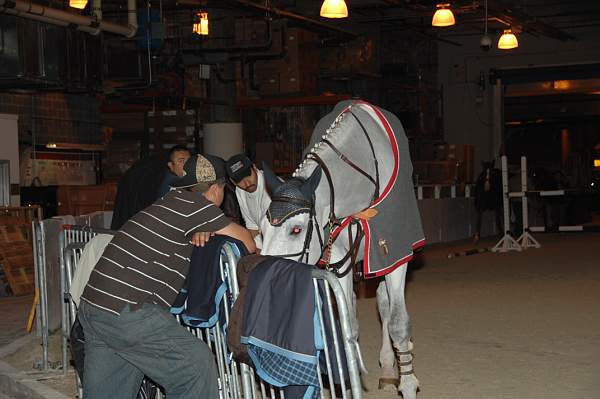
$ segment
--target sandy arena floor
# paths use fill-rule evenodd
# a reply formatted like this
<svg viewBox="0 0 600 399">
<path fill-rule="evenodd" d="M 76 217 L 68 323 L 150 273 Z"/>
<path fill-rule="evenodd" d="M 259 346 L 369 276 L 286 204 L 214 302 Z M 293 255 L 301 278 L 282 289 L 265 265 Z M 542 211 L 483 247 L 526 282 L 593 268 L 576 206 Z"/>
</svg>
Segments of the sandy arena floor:
<svg viewBox="0 0 600 399">
<path fill-rule="evenodd" d="M 407 290 L 407 304 L 412 317 L 415 348 L 415 367 L 422 386 L 418 399 L 498 399 L 515 398 L 538 399 L 600 399 L 600 234 L 536 235 L 543 248 L 503 254 L 488 253 L 451 259 L 447 259 L 448 252 L 473 247 L 470 243 L 427 247 L 411 265 Z M 397 394 L 378 390 L 378 352 L 381 339 L 374 295 L 375 284 L 371 282 L 365 291 L 367 297 L 358 301 L 362 349 L 370 374 L 365 377 L 365 399 L 398 398 Z M 22 322 L 31 298 L 3 301 L 3 311 L 18 304 L 19 316 L 3 323 L 5 339 L 13 338 L 17 330 L 22 331 Z M 30 369 L 40 355 L 39 345 L 32 345 L 3 360 L 23 370 Z M 72 397 L 74 393 L 73 374 L 61 379 L 55 373 L 46 383 Z M 52 336 L 51 361 L 60 360 L 59 336 Z M 491 240 L 478 246 L 494 245 Z"/>
<path fill-rule="evenodd" d="M 447 260 L 448 248 L 427 248 L 425 258 L 416 271 L 413 267 L 407 290 L 407 303 L 413 322 L 416 371 L 421 383 L 420 399 L 502 399 L 506 398 L 565 399 L 583 399 L 600 398 L 600 234 L 564 234 L 560 235 L 536 235 L 543 248 L 503 254 L 488 253 Z M 379 337 L 375 298 L 359 300 L 359 317 L 361 325 L 361 342 L 371 373 L 366 379 L 367 391 L 365 398 L 396 398 L 395 394 L 377 391 Z"/>
</svg>

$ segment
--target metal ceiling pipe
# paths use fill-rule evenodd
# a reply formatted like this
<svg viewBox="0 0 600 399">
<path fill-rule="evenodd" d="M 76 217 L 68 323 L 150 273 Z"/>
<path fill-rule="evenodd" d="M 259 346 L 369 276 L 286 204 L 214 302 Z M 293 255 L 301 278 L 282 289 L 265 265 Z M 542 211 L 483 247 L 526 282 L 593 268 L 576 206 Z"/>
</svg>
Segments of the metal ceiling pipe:
<svg viewBox="0 0 600 399">
<path fill-rule="evenodd" d="M 322 27 L 331 30 L 339 32 L 352 37 L 356 37 L 360 36 L 357 33 L 332 25 L 298 14 L 292 13 L 276 7 L 268 5 L 264 5 L 255 3 L 251 1 L 245 0 L 233 0 L 234 2 L 250 7 L 260 10 L 269 12 L 280 16 L 298 20 L 314 25 Z"/>
<path fill-rule="evenodd" d="M 129 35 L 125 35 L 129 38 L 130 38 L 134 37 L 136 33 L 138 28 L 137 15 L 136 4 L 136 0 L 127 0 L 128 23 L 128 27 L 131 31 Z"/>
<path fill-rule="evenodd" d="M 136 7 L 135 0 L 128 0 L 128 25 L 121 25 L 100 20 L 94 17 L 88 17 L 36 4 L 30 1 L 16 0 L 0 0 L 0 8 L 4 8 L 5 11 L 12 10 L 17 12 L 19 16 L 36 20 L 40 20 L 40 16 L 48 19 L 43 21 L 61 26 L 74 24 L 82 28 L 87 28 L 95 31 L 96 29 L 125 36 L 130 38 L 136 35 L 137 28 Z"/>
<path fill-rule="evenodd" d="M 98 22 L 102 20 L 101 1 L 102 0 L 93 0 L 92 3 L 92 16 L 94 16 Z M 100 32 L 100 28 L 96 28 L 92 34 L 97 36 Z"/>
<path fill-rule="evenodd" d="M 9 8 L 0 8 L 0 14 L 4 13 L 8 15 L 13 15 L 13 16 L 26 18 L 41 22 L 64 27 L 68 27 L 70 24 L 67 22 L 49 18 L 48 17 L 40 16 L 33 14 L 29 14 L 22 12 Z M 77 29 L 84 32 L 92 34 L 97 34 L 98 30 L 96 29 L 82 26 L 78 26 Z"/>
</svg>

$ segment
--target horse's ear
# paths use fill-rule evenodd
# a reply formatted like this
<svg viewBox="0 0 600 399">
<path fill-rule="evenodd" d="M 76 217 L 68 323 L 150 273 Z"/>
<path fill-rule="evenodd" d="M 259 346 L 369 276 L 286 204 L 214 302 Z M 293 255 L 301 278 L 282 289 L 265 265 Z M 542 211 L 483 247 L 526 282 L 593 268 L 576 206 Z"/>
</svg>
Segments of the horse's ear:
<svg viewBox="0 0 600 399">
<path fill-rule="evenodd" d="M 322 170 L 320 166 L 317 166 L 308 179 L 303 183 L 301 187 L 301 191 L 305 196 L 308 199 L 312 198 L 313 195 L 321 179 L 322 174 Z"/>
<path fill-rule="evenodd" d="M 263 161 L 262 166 L 267 187 L 272 194 L 277 188 L 283 184 L 282 182 L 276 175 L 268 165 L 267 163 Z"/>
</svg>

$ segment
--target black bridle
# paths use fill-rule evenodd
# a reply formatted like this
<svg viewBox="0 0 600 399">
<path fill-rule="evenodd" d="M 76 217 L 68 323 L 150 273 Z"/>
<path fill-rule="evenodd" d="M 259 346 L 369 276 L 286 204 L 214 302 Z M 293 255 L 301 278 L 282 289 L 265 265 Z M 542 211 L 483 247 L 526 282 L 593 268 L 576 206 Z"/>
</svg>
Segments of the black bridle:
<svg viewBox="0 0 600 399">
<path fill-rule="evenodd" d="M 287 258 L 299 257 L 296 261 L 308 263 L 310 243 L 311 244 L 313 227 L 316 226 L 317 234 L 319 239 L 320 247 L 323 248 L 323 240 L 321 234 L 320 228 L 316 219 L 314 202 L 314 194 L 312 200 L 313 201 L 308 201 L 300 199 L 277 196 L 272 197 L 271 202 L 280 202 L 292 204 L 300 207 L 301 210 L 307 209 L 309 214 L 309 220 L 302 250 L 295 253 L 282 254 L 272 255 Z M 271 219 L 268 213 L 267 217 L 272 225 L 278 225 L 270 221 Z M 282 223 L 286 220 L 277 221 L 278 224 Z M 301 211 L 293 214 L 299 214 L 303 212 Z"/>
<path fill-rule="evenodd" d="M 327 165 L 317 153 L 311 151 L 304 156 L 315 161 L 325 174 L 329 186 L 330 196 L 330 211 L 326 227 L 329 231 L 326 244 L 324 245 L 323 235 L 315 214 L 315 199 L 313 194 L 312 201 L 273 196 L 272 202 L 284 202 L 308 208 L 309 216 L 309 221 L 302 250 L 295 253 L 275 255 L 288 258 L 299 257 L 298 261 L 302 262 L 305 258 L 308 263 L 310 245 L 312 238 L 312 231 L 315 226 L 318 235 L 321 254 L 317 263 L 324 262 L 325 268 L 340 277 L 345 276 L 353 267 L 357 257 L 361 241 L 364 235 L 360 223 L 354 219 L 348 226 L 348 237 L 350 246 L 349 250 L 342 259 L 334 263 L 330 263 L 331 252 L 334 241 L 338 238 L 334 234 L 335 228 L 341 224 L 341 220 L 335 215 L 335 191 L 331 173 Z M 329 140 L 324 138 L 321 142 L 327 145 L 345 163 L 365 177 L 374 185 L 374 192 L 372 198 L 373 203 L 379 198 L 380 184 L 379 166 L 372 141 L 364 125 L 349 108 L 345 113 L 352 115 L 359 125 L 369 145 L 372 154 L 375 171 L 375 177 L 371 176 L 346 156 L 333 144 Z M 344 271 L 340 270 L 350 257 L 352 261 Z M 352 237 L 352 225 L 357 225 L 356 234 Z"/>
</svg>

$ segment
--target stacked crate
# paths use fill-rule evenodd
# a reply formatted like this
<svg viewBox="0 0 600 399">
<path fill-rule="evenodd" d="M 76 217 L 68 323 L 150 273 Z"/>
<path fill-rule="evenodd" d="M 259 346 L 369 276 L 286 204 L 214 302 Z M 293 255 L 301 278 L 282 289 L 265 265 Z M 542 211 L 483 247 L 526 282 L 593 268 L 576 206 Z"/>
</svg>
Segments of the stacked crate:
<svg viewBox="0 0 600 399">
<path fill-rule="evenodd" d="M 31 242 L 27 238 L 30 222 L 22 219 L 7 217 L 2 217 L 0 220 L 0 245 L 0 264 L 4 273 L 4 277 L 14 295 L 24 295 L 33 293 L 35 288 L 35 277 L 33 256 L 33 252 Z"/>
<path fill-rule="evenodd" d="M 282 58 L 255 62 L 255 76 L 259 89 L 259 93 L 263 96 L 272 96 L 290 94 L 300 94 L 309 95 L 317 93 L 317 77 L 319 69 L 318 41 L 318 35 L 313 32 L 297 28 L 283 28 L 284 43 L 281 54 Z M 273 26 L 273 43 L 277 42 L 276 37 L 281 37 L 282 31 Z"/>
</svg>

